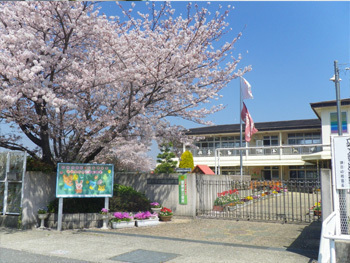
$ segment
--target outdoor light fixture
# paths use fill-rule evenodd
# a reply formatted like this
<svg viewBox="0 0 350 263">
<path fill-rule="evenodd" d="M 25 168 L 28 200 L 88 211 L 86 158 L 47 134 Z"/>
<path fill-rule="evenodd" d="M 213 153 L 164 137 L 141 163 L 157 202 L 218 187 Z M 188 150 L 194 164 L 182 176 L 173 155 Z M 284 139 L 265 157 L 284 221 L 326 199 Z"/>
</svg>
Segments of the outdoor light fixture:
<svg viewBox="0 0 350 263">
<path fill-rule="evenodd" d="M 335 75 L 333 75 L 333 77 L 332 77 L 328 80 L 335 82 Z M 338 81 L 341 81 L 343 79 L 339 78 Z"/>
</svg>

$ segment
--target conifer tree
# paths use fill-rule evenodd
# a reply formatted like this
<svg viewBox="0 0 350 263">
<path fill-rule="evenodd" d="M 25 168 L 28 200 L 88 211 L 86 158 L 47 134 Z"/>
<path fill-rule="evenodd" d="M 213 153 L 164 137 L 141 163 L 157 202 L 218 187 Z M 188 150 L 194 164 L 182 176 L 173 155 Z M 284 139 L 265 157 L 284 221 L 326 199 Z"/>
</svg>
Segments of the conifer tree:
<svg viewBox="0 0 350 263">
<path fill-rule="evenodd" d="M 175 170 L 177 163 L 178 162 L 173 160 L 173 158 L 177 157 L 175 155 L 171 150 L 174 144 L 170 143 L 164 143 L 160 145 L 160 151 L 162 152 L 157 155 L 157 163 L 159 163 L 160 164 L 156 167 L 155 172 L 157 174 L 165 173 L 166 174 L 173 173 Z"/>
<path fill-rule="evenodd" d="M 189 168 L 193 169 L 194 167 L 194 165 L 193 156 L 191 152 L 187 150 L 188 151 L 186 151 L 181 155 L 181 159 L 179 164 L 179 168 Z"/>
</svg>

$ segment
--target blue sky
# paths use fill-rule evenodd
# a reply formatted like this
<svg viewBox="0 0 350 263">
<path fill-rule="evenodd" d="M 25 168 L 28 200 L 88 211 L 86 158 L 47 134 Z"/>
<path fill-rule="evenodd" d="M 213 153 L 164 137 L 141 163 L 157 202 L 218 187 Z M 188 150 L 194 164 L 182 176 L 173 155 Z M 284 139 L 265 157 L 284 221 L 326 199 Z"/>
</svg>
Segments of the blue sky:
<svg viewBox="0 0 350 263">
<path fill-rule="evenodd" d="M 334 75 L 334 60 L 338 60 L 341 82 L 341 98 L 350 98 L 350 70 L 344 70 L 350 67 L 350 2 L 344 1 L 279 2 L 275 1 L 265 2 L 226 1 L 222 2 L 212 2 L 209 8 L 216 10 L 219 3 L 225 6 L 232 5 L 236 8 L 231 11 L 227 21 L 233 29 L 226 40 L 233 38 L 245 27 L 242 38 L 237 42 L 235 57 L 239 53 L 243 54 L 240 68 L 249 65 L 254 69 L 244 76 L 251 83 L 254 100 L 246 100 L 247 107 L 254 121 L 260 122 L 317 118 L 310 107 L 310 103 L 335 99 L 335 90 L 334 83 L 328 80 Z M 207 118 L 217 125 L 224 124 L 239 123 L 239 80 L 233 80 L 221 93 L 224 97 L 218 102 L 227 106 L 223 110 Z M 120 15 L 120 11 L 114 2 L 103 2 L 101 11 L 109 15 Z M 173 7 L 178 12 L 186 11 L 186 1 L 172 2 Z M 177 124 L 181 124 L 188 128 L 200 127 L 199 125 L 187 121 L 171 120 Z M 145 10 L 145 2 L 135 2 L 137 9 Z M 150 154 L 154 157 L 159 152 L 155 145 Z M 127 7 L 131 2 L 120 2 Z M 206 2 L 196 2 L 200 5 L 207 5 Z"/>
</svg>

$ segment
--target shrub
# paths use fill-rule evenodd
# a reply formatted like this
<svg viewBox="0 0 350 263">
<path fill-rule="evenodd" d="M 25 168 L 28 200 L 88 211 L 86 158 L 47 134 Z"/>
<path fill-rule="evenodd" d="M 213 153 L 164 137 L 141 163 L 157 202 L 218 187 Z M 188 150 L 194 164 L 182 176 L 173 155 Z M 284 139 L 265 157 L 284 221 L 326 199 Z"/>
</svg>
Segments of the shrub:
<svg viewBox="0 0 350 263">
<path fill-rule="evenodd" d="M 114 186 L 114 194 L 113 198 L 110 198 L 109 207 L 111 211 L 127 211 L 131 212 L 144 211 L 150 210 L 150 201 L 144 194 L 139 192 L 135 190 L 132 187 L 116 184 Z"/>
<path fill-rule="evenodd" d="M 55 167 L 53 166 L 51 166 L 37 159 L 35 159 L 29 156 L 28 158 L 27 156 L 26 171 L 34 171 L 51 172 L 55 172 Z"/>
<path fill-rule="evenodd" d="M 181 156 L 181 160 L 179 164 L 179 168 L 189 168 L 193 169 L 194 167 L 193 155 L 192 154 L 190 151 L 185 151 Z"/>
</svg>

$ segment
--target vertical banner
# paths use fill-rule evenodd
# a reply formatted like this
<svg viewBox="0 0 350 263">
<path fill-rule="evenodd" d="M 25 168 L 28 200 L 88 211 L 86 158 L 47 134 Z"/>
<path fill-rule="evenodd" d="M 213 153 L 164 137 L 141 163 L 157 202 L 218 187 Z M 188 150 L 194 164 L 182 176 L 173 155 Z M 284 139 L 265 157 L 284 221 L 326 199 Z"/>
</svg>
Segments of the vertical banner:
<svg viewBox="0 0 350 263">
<path fill-rule="evenodd" d="M 187 205 L 187 175 L 183 174 L 185 175 L 179 175 L 178 179 L 179 183 L 179 204 L 183 205 Z"/>
<path fill-rule="evenodd" d="M 111 164 L 85 164 L 63 163 L 59 163 L 57 169 L 56 197 L 113 197 L 113 192 L 114 166 Z"/>
</svg>

